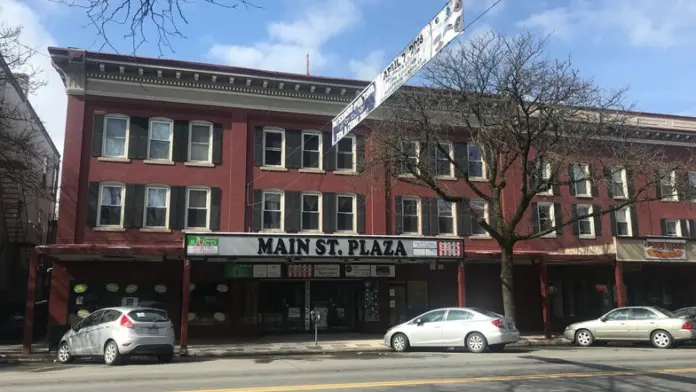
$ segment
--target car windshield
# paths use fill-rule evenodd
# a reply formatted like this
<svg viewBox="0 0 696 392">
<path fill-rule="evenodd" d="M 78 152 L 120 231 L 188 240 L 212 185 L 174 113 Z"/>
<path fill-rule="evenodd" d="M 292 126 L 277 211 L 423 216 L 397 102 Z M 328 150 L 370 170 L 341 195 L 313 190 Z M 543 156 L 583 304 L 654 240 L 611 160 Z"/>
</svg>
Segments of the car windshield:
<svg viewBox="0 0 696 392">
<path fill-rule="evenodd" d="M 663 308 L 657 307 L 655 307 L 656 310 L 665 315 L 671 318 L 676 318 L 679 316 L 673 312 Z"/>
<path fill-rule="evenodd" d="M 154 309 L 137 309 L 129 312 L 128 316 L 133 320 L 137 322 L 164 322 L 169 320 L 167 313 L 163 311 Z"/>
<path fill-rule="evenodd" d="M 503 316 L 494 312 L 479 308 L 469 308 L 472 310 L 483 315 L 493 318 L 499 318 L 503 317 Z"/>
</svg>

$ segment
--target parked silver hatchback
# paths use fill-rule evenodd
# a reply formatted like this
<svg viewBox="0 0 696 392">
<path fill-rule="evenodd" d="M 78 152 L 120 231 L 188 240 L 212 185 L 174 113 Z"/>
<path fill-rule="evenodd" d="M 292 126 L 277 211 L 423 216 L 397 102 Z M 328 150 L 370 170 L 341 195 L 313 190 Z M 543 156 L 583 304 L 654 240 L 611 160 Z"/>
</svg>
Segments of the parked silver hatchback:
<svg viewBox="0 0 696 392">
<path fill-rule="evenodd" d="M 60 363 L 68 363 L 77 357 L 86 357 L 103 356 L 104 362 L 108 365 L 115 365 L 120 364 L 124 356 L 156 356 L 160 362 L 169 362 L 173 358 L 175 342 L 175 335 L 173 325 L 165 311 L 153 308 L 137 307 L 116 307 L 100 309 L 92 313 L 78 323 L 72 326 L 68 332 L 64 334 L 58 346 L 57 358 Z"/>
</svg>

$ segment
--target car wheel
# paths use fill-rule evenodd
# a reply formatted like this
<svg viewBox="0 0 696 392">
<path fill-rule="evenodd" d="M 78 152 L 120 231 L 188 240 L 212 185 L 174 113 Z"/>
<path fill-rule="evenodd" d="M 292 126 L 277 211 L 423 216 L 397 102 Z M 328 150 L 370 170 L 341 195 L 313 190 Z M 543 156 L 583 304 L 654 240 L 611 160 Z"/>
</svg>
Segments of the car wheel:
<svg viewBox="0 0 696 392">
<path fill-rule="evenodd" d="M 58 349 L 57 354 L 57 359 L 59 363 L 64 364 L 71 363 L 74 359 L 70 352 L 70 348 L 67 342 L 61 342 Z"/>
<path fill-rule="evenodd" d="M 673 339 L 671 335 L 667 331 L 661 330 L 656 330 L 651 335 L 651 341 L 654 347 L 658 348 L 665 349 L 672 347 L 673 343 Z"/>
<path fill-rule="evenodd" d="M 118 365 L 122 362 L 122 357 L 118 349 L 118 347 L 115 341 L 109 341 L 106 345 L 104 349 L 104 360 L 105 364 L 111 366 Z"/>
<path fill-rule="evenodd" d="M 393 351 L 398 352 L 405 352 L 409 350 L 410 346 L 409 340 L 405 334 L 401 333 L 396 333 L 391 339 L 391 344 Z"/>
<path fill-rule="evenodd" d="M 169 353 L 171 354 L 160 355 L 157 357 L 159 362 L 164 363 L 168 363 L 172 361 L 173 359 L 174 354 L 173 353 Z"/>
<path fill-rule="evenodd" d="M 470 352 L 475 353 L 481 353 L 485 351 L 488 347 L 487 339 L 480 333 L 474 332 L 469 335 L 466 340 L 466 345 Z"/>
<path fill-rule="evenodd" d="M 577 331 L 575 337 L 575 341 L 578 346 L 585 347 L 589 347 L 593 345 L 594 341 L 594 337 L 590 331 L 585 329 L 580 329 L 582 330 Z"/>
<path fill-rule="evenodd" d="M 495 345 L 490 345 L 489 347 L 489 351 L 495 353 L 499 353 L 504 351 L 505 345 L 506 344 L 497 344 Z"/>
</svg>

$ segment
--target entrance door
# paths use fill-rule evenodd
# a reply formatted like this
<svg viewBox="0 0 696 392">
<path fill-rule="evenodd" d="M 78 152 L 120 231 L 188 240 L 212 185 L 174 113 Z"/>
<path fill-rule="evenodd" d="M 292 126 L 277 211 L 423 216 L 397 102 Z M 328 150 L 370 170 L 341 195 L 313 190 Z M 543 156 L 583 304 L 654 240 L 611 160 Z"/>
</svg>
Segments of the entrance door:
<svg viewBox="0 0 696 392">
<path fill-rule="evenodd" d="M 408 319 L 407 309 L 406 286 L 403 284 L 392 284 L 389 289 L 390 297 L 390 325 L 393 326 L 406 322 Z"/>
<path fill-rule="evenodd" d="M 429 310 L 428 308 L 427 285 L 427 281 L 407 281 L 407 318 L 410 319 Z"/>
</svg>

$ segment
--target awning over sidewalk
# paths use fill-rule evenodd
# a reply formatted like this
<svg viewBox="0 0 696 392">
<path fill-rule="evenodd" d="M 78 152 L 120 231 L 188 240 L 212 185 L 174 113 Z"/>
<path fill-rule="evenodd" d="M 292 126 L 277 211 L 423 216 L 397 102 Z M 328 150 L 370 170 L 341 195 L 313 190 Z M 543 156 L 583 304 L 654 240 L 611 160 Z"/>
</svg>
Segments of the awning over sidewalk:
<svg viewBox="0 0 696 392">
<path fill-rule="evenodd" d="M 35 248 L 37 255 L 49 257 L 58 260 L 67 260 L 78 261 L 82 260 L 105 261 L 151 261 L 180 260 L 184 258 L 184 248 L 179 245 L 134 245 L 102 244 L 55 244 L 53 245 L 42 245 Z"/>
</svg>

